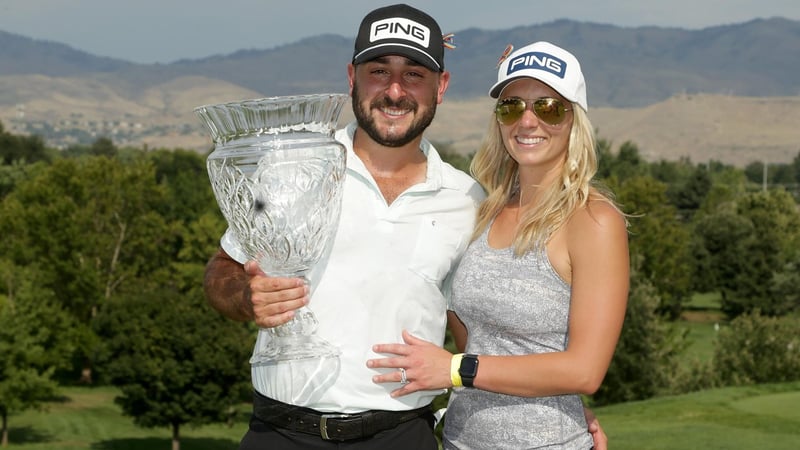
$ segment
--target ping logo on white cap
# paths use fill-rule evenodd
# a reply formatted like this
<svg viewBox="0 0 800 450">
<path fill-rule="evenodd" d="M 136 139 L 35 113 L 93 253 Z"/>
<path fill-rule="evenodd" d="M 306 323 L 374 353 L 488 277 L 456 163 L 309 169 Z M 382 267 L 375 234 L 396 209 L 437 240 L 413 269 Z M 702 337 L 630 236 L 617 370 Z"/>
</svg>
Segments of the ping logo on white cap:
<svg viewBox="0 0 800 450">
<path fill-rule="evenodd" d="M 530 69 L 547 71 L 560 78 L 564 78 L 567 66 L 566 62 L 561 59 L 549 54 L 541 52 L 530 52 L 515 57 L 508 63 L 507 75 L 510 75 L 516 71 Z"/>
<path fill-rule="evenodd" d="M 370 28 L 370 42 L 387 39 L 398 39 L 411 41 L 425 48 L 429 47 L 430 37 L 430 29 L 414 21 L 404 18 L 399 17 L 395 18 L 389 18 L 373 22 Z"/>
</svg>

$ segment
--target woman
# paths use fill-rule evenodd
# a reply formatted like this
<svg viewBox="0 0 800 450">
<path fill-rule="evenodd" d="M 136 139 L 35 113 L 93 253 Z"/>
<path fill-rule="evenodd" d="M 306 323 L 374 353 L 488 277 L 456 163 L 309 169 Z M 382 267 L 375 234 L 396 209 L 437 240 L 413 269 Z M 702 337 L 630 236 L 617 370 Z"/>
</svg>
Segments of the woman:
<svg viewBox="0 0 800 450">
<path fill-rule="evenodd" d="M 622 327 L 628 294 L 629 263 L 626 218 L 610 198 L 591 184 L 597 166 L 593 128 L 588 118 L 585 82 L 578 60 L 566 50 L 546 42 L 536 42 L 520 49 L 500 61 L 497 83 L 490 89 L 490 96 L 498 99 L 486 139 L 472 162 L 472 173 L 489 194 L 478 213 L 473 239 L 453 277 L 449 321 L 458 348 L 467 354 L 452 355 L 433 344 L 404 333 L 405 344 L 377 344 L 373 350 L 395 356 L 368 361 L 368 367 L 400 369 L 374 376 L 375 383 L 402 383 L 391 395 L 399 396 L 420 390 L 456 387 L 451 394 L 444 428 L 445 449 L 551 448 L 590 449 L 593 441 L 587 430 L 580 395 L 596 392 L 608 369 Z"/>
</svg>

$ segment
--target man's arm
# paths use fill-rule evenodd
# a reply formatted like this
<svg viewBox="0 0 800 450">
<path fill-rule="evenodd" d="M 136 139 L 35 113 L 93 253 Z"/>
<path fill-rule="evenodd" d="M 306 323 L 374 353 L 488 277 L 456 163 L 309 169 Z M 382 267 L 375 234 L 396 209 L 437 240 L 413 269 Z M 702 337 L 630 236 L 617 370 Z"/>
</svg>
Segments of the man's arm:
<svg viewBox="0 0 800 450">
<path fill-rule="evenodd" d="M 233 259 L 223 250 L 219 249 L 208 262 L 205 270 L 204 285 L 205 292 L 209 305 L 226 317 L 234 320 L 243 322 L 253 320 L 254 315 L 249 286 L 249 276 L 245 271 L 243 265 Z"/>
<path fill-rule="evenodd" d="M 465 326 L 457 316 L 454 311 L 448 310 L 447 313 L 448 326 L 454 339 L 454 343 L 457 351 L 456 353 L 465 351 L 467 336 L 467 331 Z"/>
<path fill-rule="evenodd" d="M 309 289 L 300 278 L 291 278 L 271 277 L 263 273 L 255 261 L 248 261 L 243 265 L 229 256 L 224 250 L 220 249 L 208 262 L 205 273 L 204 286 L 208 303 L 221 314 L 233 320 L 242 321 L 253 321 L 262 328 L 269 328 L 284 324 L 293 318 L 296 310 L 309 302 Z"/>
</svg>

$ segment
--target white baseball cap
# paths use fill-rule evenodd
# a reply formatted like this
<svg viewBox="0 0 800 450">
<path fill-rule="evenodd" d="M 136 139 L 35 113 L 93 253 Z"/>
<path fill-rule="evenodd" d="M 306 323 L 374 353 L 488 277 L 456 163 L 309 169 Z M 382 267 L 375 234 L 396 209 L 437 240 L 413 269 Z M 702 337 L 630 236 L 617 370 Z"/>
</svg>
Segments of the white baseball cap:
<svg viewBox="0 0 800 450">
<path fill-rule="evenodd" d="M 585 80 L 578 61 L 573 54 L 549 42 L 540 41 L 528 45 L 513 52 L 503 60 L 498 70 L 498 80 L 489 91 L 489 95 L 493 98 L 498 98 L 503 89 L 513 81 L 523 78 L 532 78 L 543 82 L 548 85 L 569 101 L 576 103 L 588 112 Z"/>
</svg>

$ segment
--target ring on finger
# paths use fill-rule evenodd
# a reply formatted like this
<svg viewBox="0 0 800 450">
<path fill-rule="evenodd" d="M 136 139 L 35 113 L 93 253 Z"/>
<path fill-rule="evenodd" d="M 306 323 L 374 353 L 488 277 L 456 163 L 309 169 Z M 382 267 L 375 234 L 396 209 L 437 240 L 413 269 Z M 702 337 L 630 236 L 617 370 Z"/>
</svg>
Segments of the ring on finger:
<svg viewBox="0 0 800 450">
<path fill-rule="evenodd" d="M 400 383 L 403 384 L 408 384 L 409 382 L 407 378 L 406 369 L 404 368 L 399 368 L 401 376 Z"/>
</svg>

